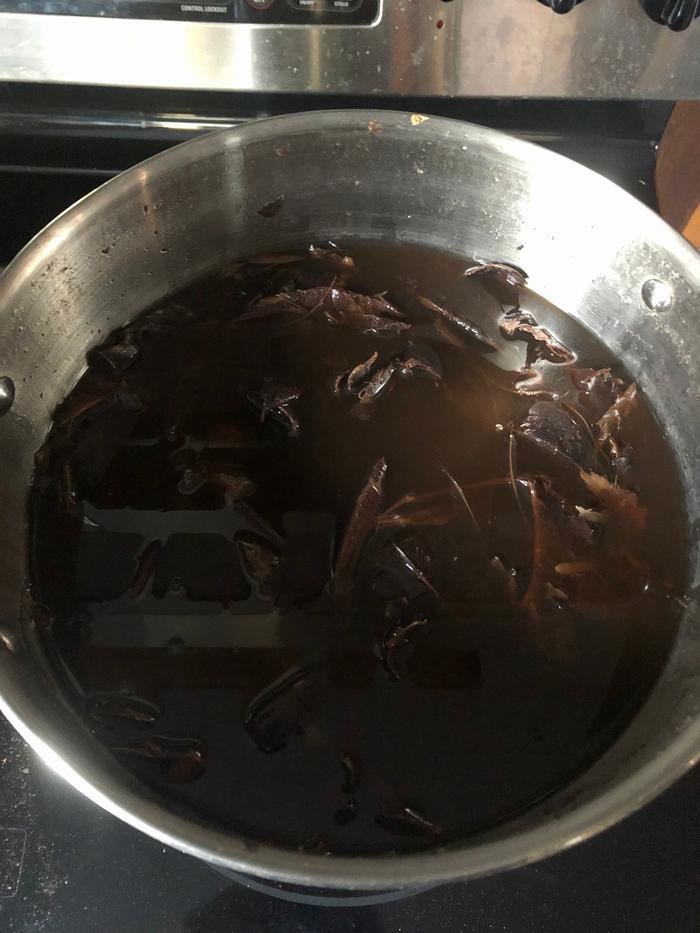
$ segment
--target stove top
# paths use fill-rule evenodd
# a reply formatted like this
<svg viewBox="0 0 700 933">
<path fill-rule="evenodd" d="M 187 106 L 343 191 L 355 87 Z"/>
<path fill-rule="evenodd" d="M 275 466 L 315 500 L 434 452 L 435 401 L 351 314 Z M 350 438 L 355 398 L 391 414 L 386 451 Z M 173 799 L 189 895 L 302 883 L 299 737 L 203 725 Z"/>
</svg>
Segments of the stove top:
<svg viewBox="0 0 700 933">
<path fill-rule="evenodd" d="M 103 812 L 46 769 L 4 720 L 0 720 L 0 928 L 7 933 L 79 933 L 96 929 L 106 933 L 214 933 L 228 930 L 243 933 L 351 933 L 450 933 L 494 931 L 551 933 L 691 933 L 700 914 L 700 825 L 697 818 L 697 801 L 700 797 L 700 767 L 694 770 L 659 799 L 605 834 L 542 863 L 491 878 L 436 888 L 395 901 L 369 906 L 339 907 L 284 901 L 230 880 L 205 864 L 167 848 Z"/>
<path fill-rule="evenodd" d="M 246 879 L 234 880 L 129 828 L 87 801 L 47 770 L 0 716 L 0 930 L 9 933 L 76 933 L 98 930 L 108 933 L 143 933 L 215 931 L 315 933 L 448 933 L 494 931 L 546 933 L 691 933 L 700 915 L 700 823 L 696 815 L 700 792 L 700 767 L 694 770 L 659 799 L 609 832 L 543 863 L 487 879 L 440 887 L 381 903 L 334 906 L 332 892 L 315 892 L 293 902 L 294 891 L 256 891 Z M 33 233 L 76 199 L 127 166 L 198 132 L 262 115 L 308 108 L 308 98 L 274 95 L 231 97 L 168 94 L 109 89 L 18 86 L 0 88 L 0 265 L 8 261 Z M 656 147 L 671 107 L 665 103 L 514 101 L 445 101 L 373 99 L 371 105 L 400 107 L 451 116 L 501 128 L 553 148 L 607 175 L 654 208 L 653 182 Z M 315 98 L 316 107 L 368 106 L 368 99 L 325 97 Z"/>
</svg>

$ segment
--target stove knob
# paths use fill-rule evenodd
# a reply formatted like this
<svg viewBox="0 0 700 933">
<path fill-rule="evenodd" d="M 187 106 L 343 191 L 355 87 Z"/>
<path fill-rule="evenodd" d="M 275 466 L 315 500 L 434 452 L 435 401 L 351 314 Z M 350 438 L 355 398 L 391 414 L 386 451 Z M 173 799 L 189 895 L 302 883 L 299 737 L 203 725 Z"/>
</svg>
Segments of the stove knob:
<svg viewBox="0 0 700 933">
<path fill-rule="evenodd" d="M 686 29 L 696 17 L 700 16 L 700 0 L 642 0 L 642 6 L 649 16 L 658 23 L 665 25 L 676 32 Z"/>
<path fill-rule="evenodd" d="M 555 12 L 561 14 L 570 12 L 578 3 L 583 2 L 583 0 L 540 0 L 538 1 L 549 7 Z"/>
</svg>

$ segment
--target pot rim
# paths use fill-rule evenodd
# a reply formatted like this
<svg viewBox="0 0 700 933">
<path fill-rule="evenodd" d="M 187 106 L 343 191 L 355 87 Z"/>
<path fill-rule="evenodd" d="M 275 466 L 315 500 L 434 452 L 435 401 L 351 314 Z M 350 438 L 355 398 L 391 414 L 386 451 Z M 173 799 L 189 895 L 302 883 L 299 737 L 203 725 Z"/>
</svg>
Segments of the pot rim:
<svg viewBox="0 0 700 933">
<path fill-rule="evenodd" d="M 700 759 L 700 719 L 690 719 L 655 757 L 628 776 L 619 779 L 591 799 L 564 814 L 548 816 L 535 828 L 515 829 L 512 834 L 496 839 L 467 839 L 444 848 L 419 853 L 346 856 L 309 854 L 244 839 L 170 811 L 164 803 L 140 795 L 97 767 L 84 769 L 77 757 L 64 754 L 46 730 L 34 729 L 19 703 L 0 682 L 0 710 L 46 765 L 89 799 L 118 818 L 163 843 L 208 862 L 240 872 L 301 885 L 370 890 L 439 884 L 481 876 L 532 863 L 588 839 L 630 814 L 664 790 Z M 204 135 L 162 152 L 116 176 L 75 203 L 40 231 L 18 254 L 2 276 L 4 286 L 26 262 L 35 267 L 51 254 L 52 245 L 83 215 L 91 215 L 109 205 L 112 195 L 154 166 L 160 175 L 180 165 L 184 146 L 190 161 L 216 153 L 243 134 L 255 141 L 287 137 L 310 130 L 331 132 L 342 128 L 356 129 L 374 119 L 392 131 L 414 132 L 419 129 L 437 142 L 447 134 L 462 136 L 467 142 L 480 138 L 528 163 L 558 166 L 565 161 L 572 178 L 595 176 L 602 193 L 617 186 L 576 162 L 504 133 L 457 120 L 430 116 L 427 126 L 415 126 L 409 112 L 372 110 L 329 110 L 275 116 Z M 659 241 L 696 268 L 700 268 L 696 251 L 650 210 L 640 203 L 635 206 L 652 226 Z"/>
</svg>

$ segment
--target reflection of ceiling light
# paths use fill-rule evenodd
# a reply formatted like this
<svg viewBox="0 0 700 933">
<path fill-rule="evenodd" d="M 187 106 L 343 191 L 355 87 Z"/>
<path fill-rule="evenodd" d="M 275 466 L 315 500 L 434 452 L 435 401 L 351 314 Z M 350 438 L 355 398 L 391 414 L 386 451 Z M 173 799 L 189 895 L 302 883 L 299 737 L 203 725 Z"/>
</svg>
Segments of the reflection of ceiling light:
<svg viewBox="0 0 700 933">
<path fill-rule="evenodd" d="M 46 264 L 60 246 L 73 235 L 74 231 L 82 222 L 84 218 L 83 212 L 73 209 L 70 222 L 65 219 L 53 228 L 51 237 L 43 237 L 34 244 L 28 251 L 25 258 L 25 267 L 22 274 L 31 278 L 39 270 L 43 270 Z"/>
<path fill-rule="evenodd" d="M 21 70 L 23 80 L 74 81 L 77 68 L 81 76 L 100 75 L 99 83 L 159 87 L 181 87 L 189 84 L 200 85 L 214 74 L 225 74 L 225 82 L 230 88 L 249 89 L 254 87 L 253 41 L 259 42 L 259 26 L 237 25 L 233 28 L 221 29 L 226 24 L 190 23 L 163 20 L 155 21 L 89 17 L 12 15 L 17 19 L 31 19 L 31 66 Z"/>
<path fill-rule="evenodd" d="M 537 158 L 544 164 L 536 165 L 526 180 L 528 190 L 524 199 L 526 217 L 522 218 L 523 241 L 526 245 L 527 260 L 523 260 L 532 288 L 554 304 L 567 311 L 582 307 L 596 280 L 602 274 L 611 275 L 616 259 L 629 244 L 629 231 L 619 220 L 627 205 L 619 202 L 626 196 L 610 182 L 607 197 L 592 197 L 591 185 L 594 181 L 597 190 L 602 179 L 581 169 L 578 178 L 572 178 L 572 166 L 544 153 Z M 572 218 L 579 218 L 580 224 L 575 240 L 555 233 L 570 228 Z M 591 205 L 595 201 L 597 213 L 595 224 L 591 223 Z M 586 256 L 585 262 L 577 261 L 577 256 Z"/>
</svg>

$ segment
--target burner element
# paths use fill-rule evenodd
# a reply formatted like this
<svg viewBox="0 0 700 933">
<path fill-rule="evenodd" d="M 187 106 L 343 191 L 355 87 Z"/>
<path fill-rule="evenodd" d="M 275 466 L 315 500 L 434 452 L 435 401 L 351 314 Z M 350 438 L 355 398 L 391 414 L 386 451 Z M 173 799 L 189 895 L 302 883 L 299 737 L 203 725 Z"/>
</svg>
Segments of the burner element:
<svg viewBox="0 0 700 933">
<path fill-rule="evenodd" d="M 247 888 L 279 900 L 318 907 L 359 907 L 378 906 L 405 899 L 440 886 L 433 884 L 401 889 L 367 891 L 355 890 L 338 890 L 318 888 L 309 888 L 299 885 L 270 880 L 260 879 L 219 866 L 210 865 L 214 871 Z"/>
</svg>

